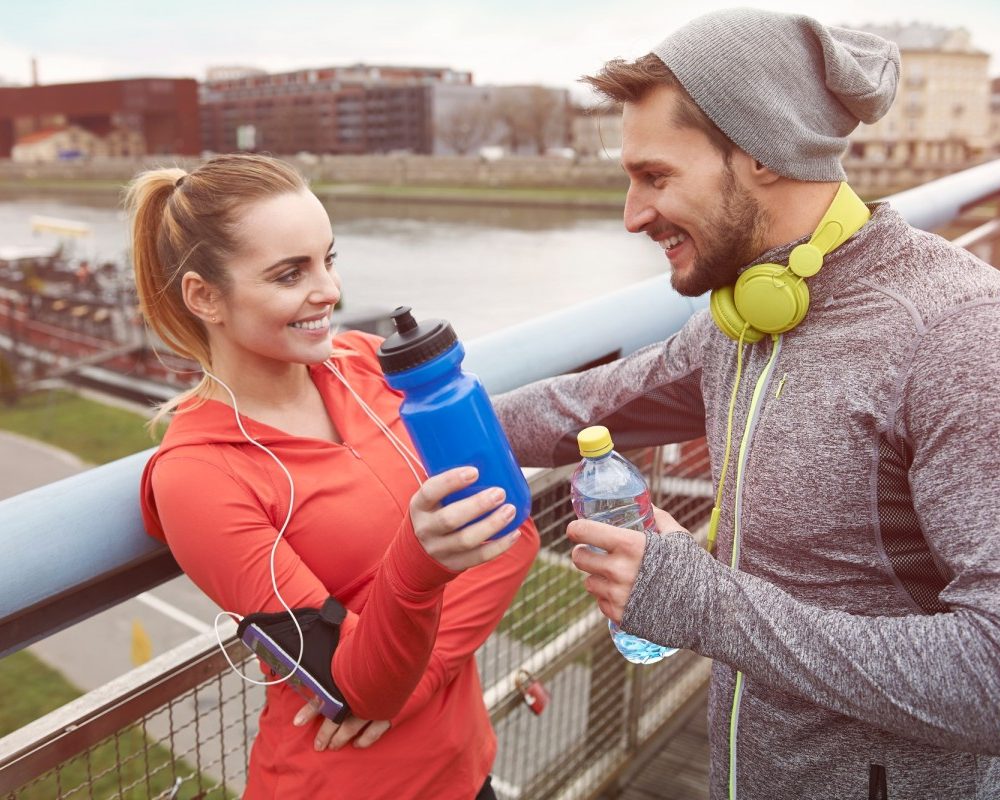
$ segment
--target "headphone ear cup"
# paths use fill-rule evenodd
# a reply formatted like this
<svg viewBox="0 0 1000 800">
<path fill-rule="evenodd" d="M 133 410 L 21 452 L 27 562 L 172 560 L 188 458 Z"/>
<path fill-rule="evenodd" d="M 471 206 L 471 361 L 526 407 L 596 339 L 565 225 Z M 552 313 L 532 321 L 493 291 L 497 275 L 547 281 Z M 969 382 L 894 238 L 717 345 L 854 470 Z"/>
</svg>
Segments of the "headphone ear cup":
<svg viewBox="0 0 1000 800">
<path fill-rule="evenodd" d="M 806 282 L 784 266 L 776 264 L 761 264 L 748 269 L 738 278 L 733 291 L 734 304 L 740 314 L 755 328 L 768 334 L 779 334 L 789 331 L 801 322 L 808 310 L 809 292 Z"/>
<path fill-rule="evenodd" d="M 734 296 L 734 288 L 731 284 L 712 291 L 710 297 L 710 312 L 718 328 L 729 337 L 738 342 L 742 333 L 744 343 L 753 343 L 761 340 L 764 334 L 751 325 L 744 334 L 743 330 L 747 322 L 737 309 Z"/>
</svg>

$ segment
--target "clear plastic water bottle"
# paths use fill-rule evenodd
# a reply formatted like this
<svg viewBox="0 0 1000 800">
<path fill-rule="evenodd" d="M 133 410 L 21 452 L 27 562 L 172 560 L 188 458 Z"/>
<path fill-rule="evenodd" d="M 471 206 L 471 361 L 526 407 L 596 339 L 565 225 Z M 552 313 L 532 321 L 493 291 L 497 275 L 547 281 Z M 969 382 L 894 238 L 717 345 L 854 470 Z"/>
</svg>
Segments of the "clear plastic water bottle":
<svg viewBox="0 0 1000 800">
<path fill-rule="evenodd" d="M 591 426 L 578 433 L 578 443 L 582 460 L 572 475 L 570 482 L 573 509 L 578 518 L 592 520 L 643 533 L 647 531 L 657 532 L 647 485 L 643 476 L 636 466 L 614 450 L 609 430 L 603 426 Z M 666 647 L 627 633 L 609 619 L 609 629 L 615 645 L 624 658 L 635 664 L 653 664 L 677 652 L 677 648 Z"/>
</svg>

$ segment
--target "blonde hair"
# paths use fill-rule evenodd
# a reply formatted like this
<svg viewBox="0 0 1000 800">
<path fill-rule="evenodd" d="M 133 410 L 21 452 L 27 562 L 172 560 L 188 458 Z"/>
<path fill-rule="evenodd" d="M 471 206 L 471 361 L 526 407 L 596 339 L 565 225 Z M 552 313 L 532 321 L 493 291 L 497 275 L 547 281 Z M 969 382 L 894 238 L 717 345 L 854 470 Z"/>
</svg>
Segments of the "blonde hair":
<svg viewBox="0 0 1000 800">
<path fill-rule="evenodd" d="M 231 282 L 224 263 L 239 251 L 238 212 L 255 201 L 308 188 L 304 179 L 292 166 L 273 158 L 254 154 L 232 154 L 213 157 L 189 173 L 179 168 L 154 169 L 138 174 L 128 186 L 125 203 L 129 218 L 131 253 L 141 313 L 152 330 L 178 355 L 198 362 L 203 370 L 212 371 L 212 360 L 207 331 L 202 321 L 187 308 L 181 292 L 181 277 L 192 270 L 226 296 Z M 208 378 L 204 377 L 196 386 L 161 405 L 150 424 L 152 428 L 166 415 L 187 399 L 208 397 Z"/>
</svg>

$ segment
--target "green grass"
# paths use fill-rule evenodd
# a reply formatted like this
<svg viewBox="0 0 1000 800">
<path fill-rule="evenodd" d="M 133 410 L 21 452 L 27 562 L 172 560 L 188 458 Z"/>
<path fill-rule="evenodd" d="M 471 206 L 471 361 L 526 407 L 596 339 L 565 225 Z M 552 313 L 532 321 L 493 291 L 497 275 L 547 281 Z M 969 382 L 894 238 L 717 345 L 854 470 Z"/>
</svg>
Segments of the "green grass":
<svg viewBox="0 0 1000 800">
<path fill-rule="evenodd" d="M 559 187 L 547 188 L 525 187 L 453 186 L 432 187 L 424 186 L 357 184 L 313 183 L 311 187 L 320 197 L 357 197 L 372 196 L 404 199 L 437 199 L 447 201 L 477 200 L 495 202 L 537 202 L 557 204 L 606 204 L 619 208 L 624 202 L 625 189 L 571 188 Z"/>
<path fill-rule="evenodd" d="M 19 800 L 50 800 L 77 787 L 89 787 L 86 797 L 120 797 L 124 800 L 140 800 L 157 796 L 172 787 L 176 776 L 187 778 L 195 770 L 181 759 L 172 764 L 169 750 L 148 740 L 139 727 L 133 726 L 79 756 L 64 761 L 59 768 L 11 795 Z M 59 673 L 28 652 L 21 651 L 0 661 L 0 737 L 11 732 L 80 696 L 81 692 Z M 193 800 L 199 796 L 198 779 L 185 781 L 177 797 Z M 209 796 L 230 798 L 236 795 L 217 789 Z M 137 782 L 136 786 L 119 795 L 118 789 Z M 203 786 L 208 787 L 216 782 L 210 778 L 203 778 Z"/>
<path fill-rule="evenodd" d="M 11 732 L 78 697 L 80 692 L 55 671 L 28 652 L 22 651 L 0 660 L 0 697 L 4 698 L 0 706 L 0 736 L 4 736 Z"/>
<path fill-rule="evenodd" d="M 70 179 L 48 178 L 15 178 L 9 180 L 5 187 L 5 192 L 9 192 L 17 187 L 24 187 L 34 189 L 48 189 L 92 191 L 105 191 L 110 190 L 118 192 L 124 188 L 127 182 L 111 179 Z"/>
<path fill-rule="evenodd" d="M 139 726 L 132 726 L 79 756 L 68 759 L 57 769 L 12 795 L 19 800 L 49 800 L 76 787 L 90 786 L 86 797 L 120 796 L 125 800 L 140 800 L 167 793 L 178 776 L 186 778 L 177 796 L 189 800 L 202 797 L 198 779 L 186 780 L 196 771 L 181 759 L 173 763 L 169 749 L 150 742 Z M 144 416 L 90 400 L 63 390 L 25 395 L 13 406 L 0 406 L 0 428 L 55 445 L 94 465 L 104 463 L 151 447 L 154 443 L 144 428 Z M 58 672 L 27 651 L 20 651 L 0 661 L 0 737 L 12 732 L 79 697 L 83 693 Z M 236 797 L 217 788 L 203 796 L 219 798 Z M 136 786 L 119 795 L 119 788 L 138 782 Z M 201 779 L 205 788 L 216 783 L 210 778 Z"/>
<path fill-rule="evenodd" d="M 540 647 L 560 634 L 570 625 L 593 607 L 594 603 L 583 587 L 583 574 L 573 567 L 536 560 L 510 608 L 496 629 L 534 647 Z"/>
<path fill-rule="evenodd" d="M 24 395 L 14 406 L 0 406 L 0 428 L 51 444 L 74 454 L 89 464 L 102 464 L 150 448 L 156 443 L 144 427 L 146 419 L 138 414 L 91 400 L 66 391 L 45 391 Z"/>
<path fill-rule="evenodd" d="M 346 198 L 383 198 L 405 200 L 411 199 L 455 203 L 467 201 L 502 205 L 507 204 L 595 205 L 620 209 L 624 201 L 626 187 L 608 189 L 589 187 L 570 188 L 566 187 L 495 187 L 478 185 L 446 186 L 391 185 L 356 183 L 350 184 L 318 181 L 311 184 L 312 190 L 319 196 L 327 199 Z M 81 192 L 122 193 L 125 183 L 116 180 L 70 179 L 47 178 L 11 180 L 2 192 L 7 195 L 16 194 L 19 188 L 45 192 L 77 191 Z"/>
</svg>

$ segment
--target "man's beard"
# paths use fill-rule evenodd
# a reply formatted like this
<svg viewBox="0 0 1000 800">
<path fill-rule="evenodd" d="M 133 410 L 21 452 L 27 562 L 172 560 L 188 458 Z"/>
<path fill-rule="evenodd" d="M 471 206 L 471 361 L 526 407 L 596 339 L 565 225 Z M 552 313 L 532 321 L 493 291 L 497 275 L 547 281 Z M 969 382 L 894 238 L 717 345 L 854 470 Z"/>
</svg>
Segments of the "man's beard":
<svg viewBox="0 0 1000 800">
<path fill-rule="evenodd" d="M 687 296 L 698 296 L 706 292 L 735 282 L 739 269 L 752 261 L 764 251 L 765 232 L 770 223 L 769 216 L 758 201 L 739 183 L 731 166 L 727 162 L 718 189 L 722 200 L 702 227 L 701 246 L 697 252 L 690 271 L 682 275 L 675 272 L 671 273 L 671 284 L 678 293 Z"/>
</svg>

